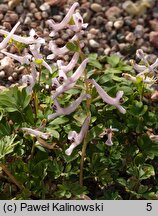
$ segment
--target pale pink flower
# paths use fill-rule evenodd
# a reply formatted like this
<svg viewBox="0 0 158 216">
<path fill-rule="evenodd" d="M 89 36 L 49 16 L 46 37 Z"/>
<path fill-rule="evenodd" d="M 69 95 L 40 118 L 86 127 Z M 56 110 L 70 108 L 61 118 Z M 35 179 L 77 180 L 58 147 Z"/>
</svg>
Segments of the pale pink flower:
<svg viewBox="0 0 158 216">
<path fill-rule="evenodd" d="M 108 104 L 111 105 L 115 106 L 121 113 L 125 114 L 126 112 L 126 110 L 120 105 L 122 102 L 122 97 L 124 93 L 123 91 L 118 91 L 115 98 L 113 98 L 107 94 L 101 86 L 93 79 L 91 80 L 89 80 L 95 87 L 98 93 L 103 100 L 104 101 Z"/>
<path fill-rule="evenodd" d="M 36 82 L 37 76 L 38 78 L 38 73 L 36 69 L 36 65 L 32 62 L 30 63 L 31 67 L 31 74 L 23 75 L 22 78 L 22 84 L 26 85 L 27 87 L 26 89 L 29 95 L 30 94 L 32 93 L 32 90 Z"/>
<path fill-rule="evenodd" d="M 48 120 L 52 120 L 59 116 L 64 115 L 68 115 L 75 111 L 77 108 L 85 98 L 90 98 L 90 95 L 86 94 L 84 94 L 82 95 L 75 100 L 69 107 L 65 108 L 60 107 L 59 103 L 58 102 L 56 98 L 54 101 L 53 109 L 55 110 L 55 113 L 48 115 Z"/>
<path fill-rule="evenodd" d="M 77 13 L 73 14 L 73 19 L 75 24 L 73 25 L 69 25 L 69 28 L 74 31 L 77 32 L 79 32 L 83 30 L 81 29 L 86 29 L 88 25 L 88 23 L 83 23 L 83 19 L 79 12 L 75 12 Z"/>
<path fill-rule="evenodd" d="M 153 77 L 149 77 L 142 75 L 143 76 L 139 76 L 142 80 L 142 82 L 149 84 L 154 84 L 155 83 L 157 79 Z M 137 77 L 132 76 L 132 75 L 127 73 L 123 73 L 122 75 L 125 79 L 130 80 L 133 82 L 136 82 L 137 80 L 138 75 Z"/>
<path fill-rule="evenodd" d="M 14 40 L 24 44 L 30 44 L 39 43 L 44 44 L 45 42 L 45 40 L 43 38 L 39 37 L 38 36 L 35 32 L 34 28 L 33 30 L 32 28 L 29 33 L 30 36 L 29 37 L 25 37 L 17 35 L 16 35 L 12 33 L 11 38 Z M 4 30 L 0 30 L 0 34 L 9 35 L 11 32 L 10 33 Z"/>
<path fill-rule="evenodd" d="M 88 59 L 87 57 L 80 65 L 71 77 L 67 78 L 67 79 L 64 84 L 60 86 L 57 88 L 55 93 L 53 94 L 52 99 L 54 99 L 59 95 L 66 91 L 67 91 L 72 88 L 73 88 L 77 81 L 81 76 L 86 67 L 87 64 L 89 60 Z"/>
<path fill-rule="evenodd" d="M 138 49 L 136 52 L 136 56 L 141 60 L 143 61 L 145 65 L 139 65 L 135 63 L 133 63 L 133 66 L 135 70 L 139 72 L 137 75 L 137 76 L 141 76 L 148 73 L 152 72 L 154 74 L 152 75 L 157 75 L 158 73 L 158 71 L 156 69 L 158 66 L 158 57 L 156 60 L 153 64 L 150 65 L 147 59 L 147 55 L 145 55 L 142 49 Z"/>
<path fill-rule="evenodd" d="M 22 81 L 21 79 L 22 83 L 23 84 L 27 86 L 27 88 L 26 89 L 28 94 L 31 94 L 33 88 L 35 84 L 35 81 L 33 76 L 31 75 L 27 75 L 29 74 L 25 75 L 22 76 Z"/>
<path fill-rule="evenodd" d="M 10 53 L 2 50 L 1 52 L 9 57 L 10 57 L 15 60 L 21 63 L 21 64 L 25 64 L 29 65 L 30 63 L 31 61 L 32 63 L 33 57 L 33 56 L 29 54 L 27 54 L 24 56 L 19 56 L 15 54 Z"/>
<path fill-rule="evenodd" d="M 116 128 L 113 128 L 110 126 L 111 127 L 106 129 L 106 133 L 108 137 L 107 141 L 105 143 L 106 145 L 110 146 L 114 145 L 113 144 L 112 140 L 113 132 L 117 131 L 116 132 L 120 131 Z"/>
<path fill-rule="evenodd" d="M 57 78 L 53 78 L 52 81 L 52 89 L 55 90 L 60 86 L 60 84 Z"/>
<path fill-rule="evenodd" d="M 56 56 L 60 56 L 65 55 L 68 51 L 69 53 L 69 50 L 65 44 L 62 48 L 61 46 L 61 48 L 57 47 L 56 43 L 54 42 L 56 41 L 51 40 L 49 43 L 49 48 L 52 52 L 52 54 L 48 55 L 47 58 L 48 59 L 50 60 L 55 58 Z M 80 34 L 75 34 L 70 40 L 70 42 L 77 41 L 79 38 Z M 80 47 L 83 48 L 84 44 L 82 43 L 80 43 Z"/>
<path fill-rule="evenodd" d="M 4 49 L 7 45 L 11 38 L 13 38 L 13 35 L 16 30 L 20 24 L 20 22 L 17 22 L 15 26 L 14 26 L 10 32 L 9 31 L 7 35 L 0 44 L 0 50 Z M 2 31 L 3 30 L 0 30 L 0 34 L 3 34 Z"/>
<path fill-rule="evenodd" d="M 21 130 L 27 132 L 27 134 L 30 134 L 35 136 L 36 137 L 40 137 L 46 140 L 47 139 L 49 139 L 51 135 L 48 133 L 44 133 L 36 129 L 34 129 L 23 127 L 25 128 L 21 128 Z"/>
<path fill-rule="evenodd" d="M 72 70 L 73 70 L 73 69 L 76 65 L 78 61 L 79 57 L 79 53 L 76 52 L 73 56 L 70 62 L 66 65 L 63 65 L 60 61 L 60 63 L 59 65 L 57 60 L 57 64 L 60 71 L 61 70 L 65 72 L 66 73 Z"/>
<path fill-rule="evenodd" d="M 65 154 L 69 156 L 73 153 L 72 152 L 74 149 L 75 148 L 80 144 L 81 144 L 84 138 L 88 131 L 90 120 L 90 116 L 87 116 L 85 120 L 80 131 L 80 133 L 78 133 L 75 131 L 70 131 L 68 135 L 68 138 L 72 143 L 69 148 L 65 151 Z"/>
<path fill-rule="evenodd" d="M 40 52 L 41 44 L 37 43 L 29 46 L 30 48 L 30 50 L 35 59 L 36 60 L 41 60 L 41 65 L 45 67 L 47 69 L 48 69 L 51 74 L 53 73 L 52 69 L 48 64 L 43 58 L 42 54 L 40 54 Z M 36 61 L 34 62 L 36 63 Z"/>
<path fill-rule="evenodd" d="M 50 27 L 55 31 L 51 32 L 50 36 L 53 36 L 55 33 L 56 32 L 65 28 L 69 22 L 75 10 L 79 5 L 78 1 L 77 3 L 76 1 L 71 7 L 66 15 L 60 23 L 56 23 L 52 20 L 48 20 L 47 23 L 49 26 Z"/>
</svg>

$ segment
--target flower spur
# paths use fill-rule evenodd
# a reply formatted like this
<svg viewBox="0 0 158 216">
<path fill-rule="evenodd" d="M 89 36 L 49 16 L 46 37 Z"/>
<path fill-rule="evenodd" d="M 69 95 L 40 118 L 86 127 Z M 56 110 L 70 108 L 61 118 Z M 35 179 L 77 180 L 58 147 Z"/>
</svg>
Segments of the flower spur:
<svg viewBox="0 0 158 216">
<path fill-rule="evenodd" d="M 52 120 L 59 116 L 64 115 L 68 115 L 75 111 L 77 108 L 85 98 L 90 98 L 90 95 L 86 94 L 83 94 L 75 100 L 71 105 L 65 108 L 60 107 L 59 103 L 58 102 L 56 98 L 54 101 L 53 109 L 55 110 L 55 113 L 48 115 L 48 120 Z"/>
<path fill-rule="evenodd" d="M 59 95 L 66 91 L 67 91 L 72 88 L 73 88 L 79 78 L 79 76 L 80 78 L 82 74 L 85 69 L 88 62 L 89 61 L 87 57 L 80 65 L 71 77 L 67 78 L 67 79 L 63 84 L 58 87 L 57 86 L 56 92 L 52 95 L 52 99 L 54 99 Z"/>
<path fill-rule="evenodd" d="M 122 97 L 124 93 L 123 91 L 118 91 L 115 98 L 113 98 L 107 94 L 101 86 L 93 79 L 91 80 L 87 80 L 94 85 L 98 93 L 103 100 L 105 102 L 110 105 L 112 105 L 116 107 L 121 113 L 125 114 L 126 112 L 126 110 L 120 105 L 123 101 L 122 102 Z"/>
<path fill-rule="evenodd" d="M 11 38 L 13 38 L 13 35 L 16 30 L 20 24 L 20 22 L 17 22 L 15 26 L 14 26 L 10 32 L 7 32 L 7 36 L 4 38 L 2 42 L 0 42 L 0 50 L 4 49 L 7 45 Z M 4 34 L 1 32 L 4 30 L 0 30 L 0 34 Z"/>
<path fill-rule="evenodd" d="M 60 23 L 56 23 L 52 20 L 48 20 L 47 22 L 48 26 L 52 28 L 53 30 L 50 34 L 50 36 L 54 36 L 55 32 L 56 32 L 65 28 L 70 21 L 71 18 L 75 10 L 79 5 L 78 1 L 77 3 L 76 1 L 71 7 L 66 15 Z"/>
<path fill-rule="evenodd" d="M 30 36 L 29 37 L 25 37 L 17 35 L 16 35 L 12 33 L 11 37 L 12 39 L 21 43 L 29 45 L 29 44 L 33 44 L 38 43 L 45 44 L 45 40 L 43 38 L 39 37 L 38 36 L 35 32 L 34 28 L 33 30 L 32 28 L 29 33 Z M 9 36 L 11 32 L 9 34 L 9 32 L 4 30 L 0 30 L 0 34 L 3 34 Z M 19 21 L 17 24 L 19 23 L 20 25 Z"/>
</svg>

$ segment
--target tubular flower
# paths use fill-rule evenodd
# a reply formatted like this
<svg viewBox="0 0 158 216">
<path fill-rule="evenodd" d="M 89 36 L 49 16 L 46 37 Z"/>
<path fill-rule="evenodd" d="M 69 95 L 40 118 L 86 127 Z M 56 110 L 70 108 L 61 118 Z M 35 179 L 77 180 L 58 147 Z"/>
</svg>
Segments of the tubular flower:
<svg viewBox="0 0 158 216">
<path fill-rule="evenodd" d="M 143 60 L 144 63 L 148 65 L 148 62 L 146 57 L 142 49 L 138 49 L 136 52 L 136 56 L 141 60 Z"/>
<path fill-rule="evenodd" d="M 98 93 L 103 100 L 104 101 L 108 104 L 115 106 L 121 113 L 125 114 L 126 112 L 126 110 L 120 105 L 122 102 L 123 91 L 118 91 L 115 98 L 113 98 L 107 94 L 99 84 L 97 84 L 97 82 L 93 79 L 91 80 L 89 80 L 95 87 Z"/>
<path fill-rule="evenodd" d="M 76 65 L 79 58 L 79 53 L 76 52 L 73 56 L 70 62 L 66 65 L 64 65 L 62 60 L 58 60 L 57 62 L 58 70 L 59 68 L 58 75 L 59 73 L 59 78 L 60 78 L 62 77 L 65 81 L 67 78 L 66 73 L 72 70 L 73 70 L 73 69 Z"/>
<path fill-rule="evenodd" d="M 75 148 L 82 142 L 88 130 L 89 125 L 90 121 L 90 116 L 88 116 L 85 120 L 80 131 L 80 133 L 78 133 L 75 131 L 70 131 L 68 135 L 68 138 L 72 143 L 69 148 L 65 151 L 65 154 L 69 156 L 73 153 L 72 152 L 74 149 Z"/>
<path fill-rule="evenodd" d="M 29 65 L 31 65 L 31 74 L 29 75 L 23 75 L 22 78 L 22 84 L 26 84 L 27 88 L 28 95 L 29 94 L 33 93 L 32 92 L 32 90 L 36 82 L 36 79 L 38 75 L 38 73 L 36 69 L 36 66 L 33 62 Z"/>
<path fill-rule="evenodd" d="M 46 140 L 47 139 L 49 139 L 51 135 L 48 133 L 44 133 L 38 130 L 33 129 L 29 128 L 24 128 L 26 127 L 20 129 L 24 131 L 28 133 L 26 134 L 30 134 L 35 136 L 36 137 L 40 137 Z"/>
<path fill-rule="evenodd" d="M 47 23 L 54 31 L 53 30 L 50 34 L 50 36 L 53 36 L 55 33 L 56 32 L 65 28 L 69 22 L 75 10 L 79 5 L 80 4 L 76 2 L 76 3 L 73 4 L 66 15 L 60 23 L 56 23 L 52 20 L 48 20 Z"/>
<path fill-rule="evenodd" d="M 52 89 L 52 90 L 56 90 L 60 85 L 60 84 L 57 78 L 53 78 L 52 81 L 52 87 L 51 85 Z"/>
<path fill-rule="evenodd" d="M 88 98 L 91 96 L 87 94 L 84 94 L 82 95 L 69 106 L 70 107 L 64 108 L 60 107 L 60 106 L 57 100 L 55 98 L 53 108 L 55 111 L 56 112 L 50 115 L 48 115 L 48 120 L 52 120 L 61 115 L 68 115 L 76 110 L 77 108 L 81 103 L 83 99 Z"/>
<path fill-rule="evenodd" d="M 52 70 L 52 69 L 47 63 L 46 61 L 45 63 L 45 61 L 40 53 L 40 50 L 41 44 L 37 43 L 37 44 L 30 45 L 30 50 L 35 59 L 36 60 L 41 60 L 41 65 L 45 67 L 47 69 L 48 69 L 51 74 L 53 73 Z M 36 63 L 36 61 L 34 62 Z"/>
<path fill-rule="evenodd" d="M 29 93 L 30 95 L 35 84 L 35 81 L 32 75 L 23 75 L 22 78 L 21 82 L 22 80 L 22 84 L 26 84 L 27 88 L 28 95 Z"/>
<path fill-rule="evenodd" d="M 137 72 L 140 72 L 136 75 L 138 76 L 141 76 L 151 72 L 154 73 L 152 74 L 157 76 L 158 72 L 156 69 L 158 66 L 158 59 L 156 59 L 156 61 L 152 64 L 150 66 L 140 65 L 133 62 L 132 64 L 134 68 Z"/>
<path fill-rule="evenodd" d="M 69 51 L 67 47 L 66 46 L 66 45 L 60 48 L 58 48 L 54 41 L 50 41 L 49 44 L 49 48 L 52 52 L 53 54 L 48 55 L 47 58 L 47 59 L 51 59 L 50 60 L 55 58 L 55 57 L 59 55 L 63 55 L 67 53 Z"/>
<path fill-rule="evenodd" d="M 156 69 L 158 66 L 158 59 L 156 59 L 156 61 L 152 64 L 150 65 L 148 61 L 147 60 L 147 55 L 146 57 L 143 51 L 144 50 L 139 49 L 136 51 L 136 55 L 139 59 L 143 60 L 143 61 L 145 65 L 139 65 L 133 62 L 132 63 L 135 70 L 139 72 L 140 73 L 136 75 L 139 76 L 141 76 L 147 73 L 151 72 L 154 74 L 152 75 L 157 75 L 158 73 L 158 71 Z"/>
<path fill-rule="evenodd" d="M 106 133 L 108 137 L 107 141 L 105 143 L 106 145 L 111 146 L 113 145 L 112 138 L 113 132 L 116 131 L 116 132 L 120 131 L 116 128 L 112 128 L 110 125 L 110 128 L 106 129 Z"/>
<path fill-rule="evenodd" d="M 67 79 L 63 85 L 59 86 L 56 90 L 56 91 L 52 97 L 52 99 L 54 99 L 59 95 L 66 91 L 67 91 L 72 88 L 73 88 L 73 87 L 76 83 L 77 81 L 81 76 L 83 72 L 84 71 L 87 64 L 89 60 L 88 59 L 87 57 L 80 65 L 71 77 L 67 78 Z"/>
<path fill-rule="evenodd" d="M 30 36 L 28 37 L 24 37 L 16 35 L 12 33 L 11 37 L 9 38 L 12 38 L 14 40 L 24 44 L 29 44 L 27 45 L 32 44 L 38 43 L 43 44 L 45 43 L 45 40 L 43 38 L 39 37 L 38 36 L 35 32 L 34 28 L 33 30 L 32 28 L 29 33 Z M 8 37 L 11 32 L 10 33 L 4 30 L 0 30 L 0 34 L 8 35 Z M 19 23 L 18 21 L 17 25 Z"/>
<path fill-rule="evenodd" d="M 146 77 L 143 75 L 138 77 L 142 78 L 142 82 L 149 84 L 154 84 L 155 83 L 157 79 L 153 77 Z M 136 82 L 137 80 L 138 75 L 137 77 L 135 77 L 127 73 L 123 73 L 122 75 L 125 79 L 130 80 L 133 82 Z"/>
<path fill-rule="evenodd" d="M 66 46 L 66 45 L 60 48 L 59 49 L 53 40 L 49 42 L 49 50 L 51 50 L 53 54 L 48 55 L 47 58 L 47 59 L 51 59 L 50 60 L 55 58 L 57 56 L 63 55 L 67 53 L 68 51 L 69 53 L 69 50 Z M 73 42 L 73 41 L 77 41 L 80 35 L 81 34 L 75 34 L 71 39 L 70 41 Z M 84 45 L 85 44 L 80 44 L 81 49 Z"/>
<path fill-rule="evenodd" d="M 11 38 L 13 38 L 13 35 L 16 30 L 20 24 L 20 22 L 17 22 L 15 26 L 13 27 L 11 31 L 7 33 L 7 35 L 0 44 L 0 50 L 4 49 L 7 45 Z M 4 34 L 1 32 L 4 30 L 0 30 L 0 34 Z"/>
<path fill-rule="evenodd" d="M 86 29 L 88 25 L 88 23 L 83 23 L 83 19 L 79 12 L 75 12 L 77 13 L 73 14 L 73 19 L 75 24 L 74 25 L 70 25 L 69 28 L 74 31 L 76 32 L 80 32 L 82 29 Z"/>
<path fill-rule="evenodd" d="M 19 62 L 22 64 L 26 64 L 29 65 L 32 60 L 33 56 L 29 54 L 28 54 L 24 56 L 19 56 L 15 54 L 10 53 L 2 50 L 1 52 L 6 55 Z"/>
<path fill-rule="evenodd" d="M 73 69 L 77 63 L 79 58 L 79 54 L 77 51 L 73 56 L 71 60 L 67 65 L 63 65 L 63 61 L 62 60 L 58 60 L 57 63 L 59 70 L 59 71 L 63 71 L 61 72 L 66 73 L 72 70 L 73 70 Z"/>
</svg>

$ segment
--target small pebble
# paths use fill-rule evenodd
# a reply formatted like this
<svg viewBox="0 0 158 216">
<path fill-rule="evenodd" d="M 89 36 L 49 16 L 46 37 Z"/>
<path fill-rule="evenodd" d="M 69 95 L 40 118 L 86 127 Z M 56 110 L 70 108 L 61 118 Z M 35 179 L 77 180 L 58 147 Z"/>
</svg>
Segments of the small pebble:
<svg viewBox="0 0 158 216">
<path fill-rule="evenodd" d="M 16 6 L 16 12 L 19 14 L 21 14 L 24 10 L 23 6 L 21 5 L 23 4 L 20 4 Z"/>
<path fill-rule="evenodd" d="M 1 70 L 3 71 L 0 71 L 0 78 L 4 78 L 5 76 L 5 71 Z"/>
<path fill-rule="evenodd" d="M 105 28 L 108 32 L 112 31 L 113 23 L 112 21 L 108 21 L 105 26 Z"/>
<path fill-rule="evenodd" d="M 34 15 L 34 16 L 37 20 L 41 20 L 42 18 L 41 12 L 36 12 Z"/>
<path fill-rule="evenodd" d="M 151 32 L 150 32 L 149 36 L 149 40 L 153 47 L 158 48 L 158 32 L 153 31 Z"/>
<path fill-rule="evenodd" d="M 93 28 L 92 27 L 89 31 L 89 33 L 90 33 L 95 35 L 99 33 L 99 29 Z"/>
<path fill-rule="evenodd" d="M 18 78 L 18 75 L 15 71 L 12 75 L 13 78 L 16 79 Z"/>
<path fill-rule="evenodd" d="M 45 3 L 40 6 L 40 10 L 45 11 L 49 11 L 50 9 L 50 5 L 47 3 Z"/>
<path fill-rule="evenodd" d="M 36 4 L 33 2 L 31 2 L 29 6 L 29 9 L 32 10 L 36 8 Z"/>
<path fill-rule="evenodd" d="M 94 48 L 98 48 L 99 47 L 99 43 L 93 39 L 90 39 L 89 42 L 90 47 Z"/>
<path fill-rule="evenodd" d="M 4 4 L 1 3 L 0 6 L 0 12 L 4 13 L 8 11 L 8 5 Z"/>
<path fill-rule="evenodd" d="M 10 0 L 8 3 L 9 8 L 12 10 L 19 4 L 20 4 L 20 1 L 22 0 Z"/>
<path fill-rule="evenodd" d="M 140 38 L 143 37 L 144 33 L 144 27 L 141 25 L 137 25 L 134 31 L 134 36 L 135 34 L 136 38 Z"/>
<path fill-rule="evenodd" d="M 122 20 L 118 20 L 114 22 L 114 27 L 117 29 L 119 29 L 123 27 L 124 23 L 124 21 Z"/>
<path fill-rule="evenodd" d="M 44 18 L 48 18 L 49 16 L 47 12 L 45 11 L 42 12 L 42 17 Z"/>
<path fill-rule="evenodd" d="M 0 13 L 0 21 L 3 19 L 3 15 L 4 14 Z"/>
<path fill-rule="evenodd" d="M 111 49 L 112 48 L 108 47 L 104 50 L 104 54 L 107 55 L 109 55 L 111 51 Z"/>
<path fill-rule="evenodd" d="M 109 8 L 105 13 L 105 16 L 109 19 L 107 20 L 111 20 L 111 18 L 115 17 L 119 17 L 120 16 L 122 11 L 119 7 L 115 6 L 113 6 Z"/>
<path fill-rule="evenodd" d="M 100 4 L 94 3 L 92 4 L 91 4 L 90 8 L 95 12 L 100 12 L 102 10 L 102 6 Z"/>
<path fill-rule="evenodd" d="M 17 14 L 15 13 L 11 13 L 10 15 L 11 23 L 15 24 L 18 20 L 19 18 Z"/>
<path fill-rule="evenodd" d="M 8 79 L 9 81 L 13 81 L 13 77 L 11 76 L 9 76 Z"/>
<path fill-rule="evenodd" d="M 88 40 L 96 38 L 95 37 L 95 35 L 90 33 L 87 33 L 87 38 Z"/>
<path fill-rule="evenodd" d="M 127 42 L 132 43 L 134 42 L 136 38 L 135 37 L 133 33 L 134 32 L 130 32 L 126 35 L 125 39 Z"/>
<path fill-rule="evenodd" d="M 62 21 L 63 17 L 60 15 L 54 15 L 53 18 L 54 21 L 58 22 Z"/>
<path fill-rule="evenodd" d="M 153 31 L 158 31 L 158 22 L 155 18 L 155 20 L 150 20 L 149 22 L 150 26 Z"/>
</svg>

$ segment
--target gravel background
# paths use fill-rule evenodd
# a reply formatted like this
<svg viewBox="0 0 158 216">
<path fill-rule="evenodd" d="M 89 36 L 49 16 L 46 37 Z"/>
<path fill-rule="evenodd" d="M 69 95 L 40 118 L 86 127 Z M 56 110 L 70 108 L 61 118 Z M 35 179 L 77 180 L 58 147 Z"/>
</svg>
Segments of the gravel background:
<svg viewBox="0 0 158 216">
<path fill-rule="evenodd" d="M 134 58 L 136 49 L 141 48 L 148 54 L 152 62 L 158 54 L 158 0 L 152 0 L 129 1 L 121 0 L 100 0 L 90 1 L 83 0 L 79 1 L 80 5 L 79 11 L 84 16 L 84 21 L 90 23 L 84 35 L 85 43 L 85 47 L 84 49 L 86 53 L 92 52 L 96 52 L 101 55 L 109 55 L 113 53 L 117 53 L 127 59 Z M 69 8 L 76 1 L 72 0 L 0 0 L 0 28 L 10 30 L 19 19 L 22 23 L 16 32 L 16 34 L 24 35 L 28 35 L 30 29 L 34 28 L 39 36 L 45 37 L 47 42 L 50 40 L 49 35 L 49 30 L 45 20 L 52 18 L 57 22 L 60 22 Z M 4 55 L 0 52 L 0 84 L 2 85 L 19 80 L 20 74 L 27 73 L 24 68 L 17 66 L 15 62 L 11 61 L 4 68 Z M 63 46 L 72 36 L 72 32 L 69 30 L 63 30 L 56 38 L 56 42 L 58 46 Z M 17 53 L 17 49 L 13 46 L 9 44 L 7 50 L 13 53 Z M 47 55 L 50 53 L 47 46 L 43 46 L 43 53 Z M 3 35 L 0 35 L 0 42 L 3 38 Z M 69 57 L 66 55 L 65 59 Z"/>
</svg>

